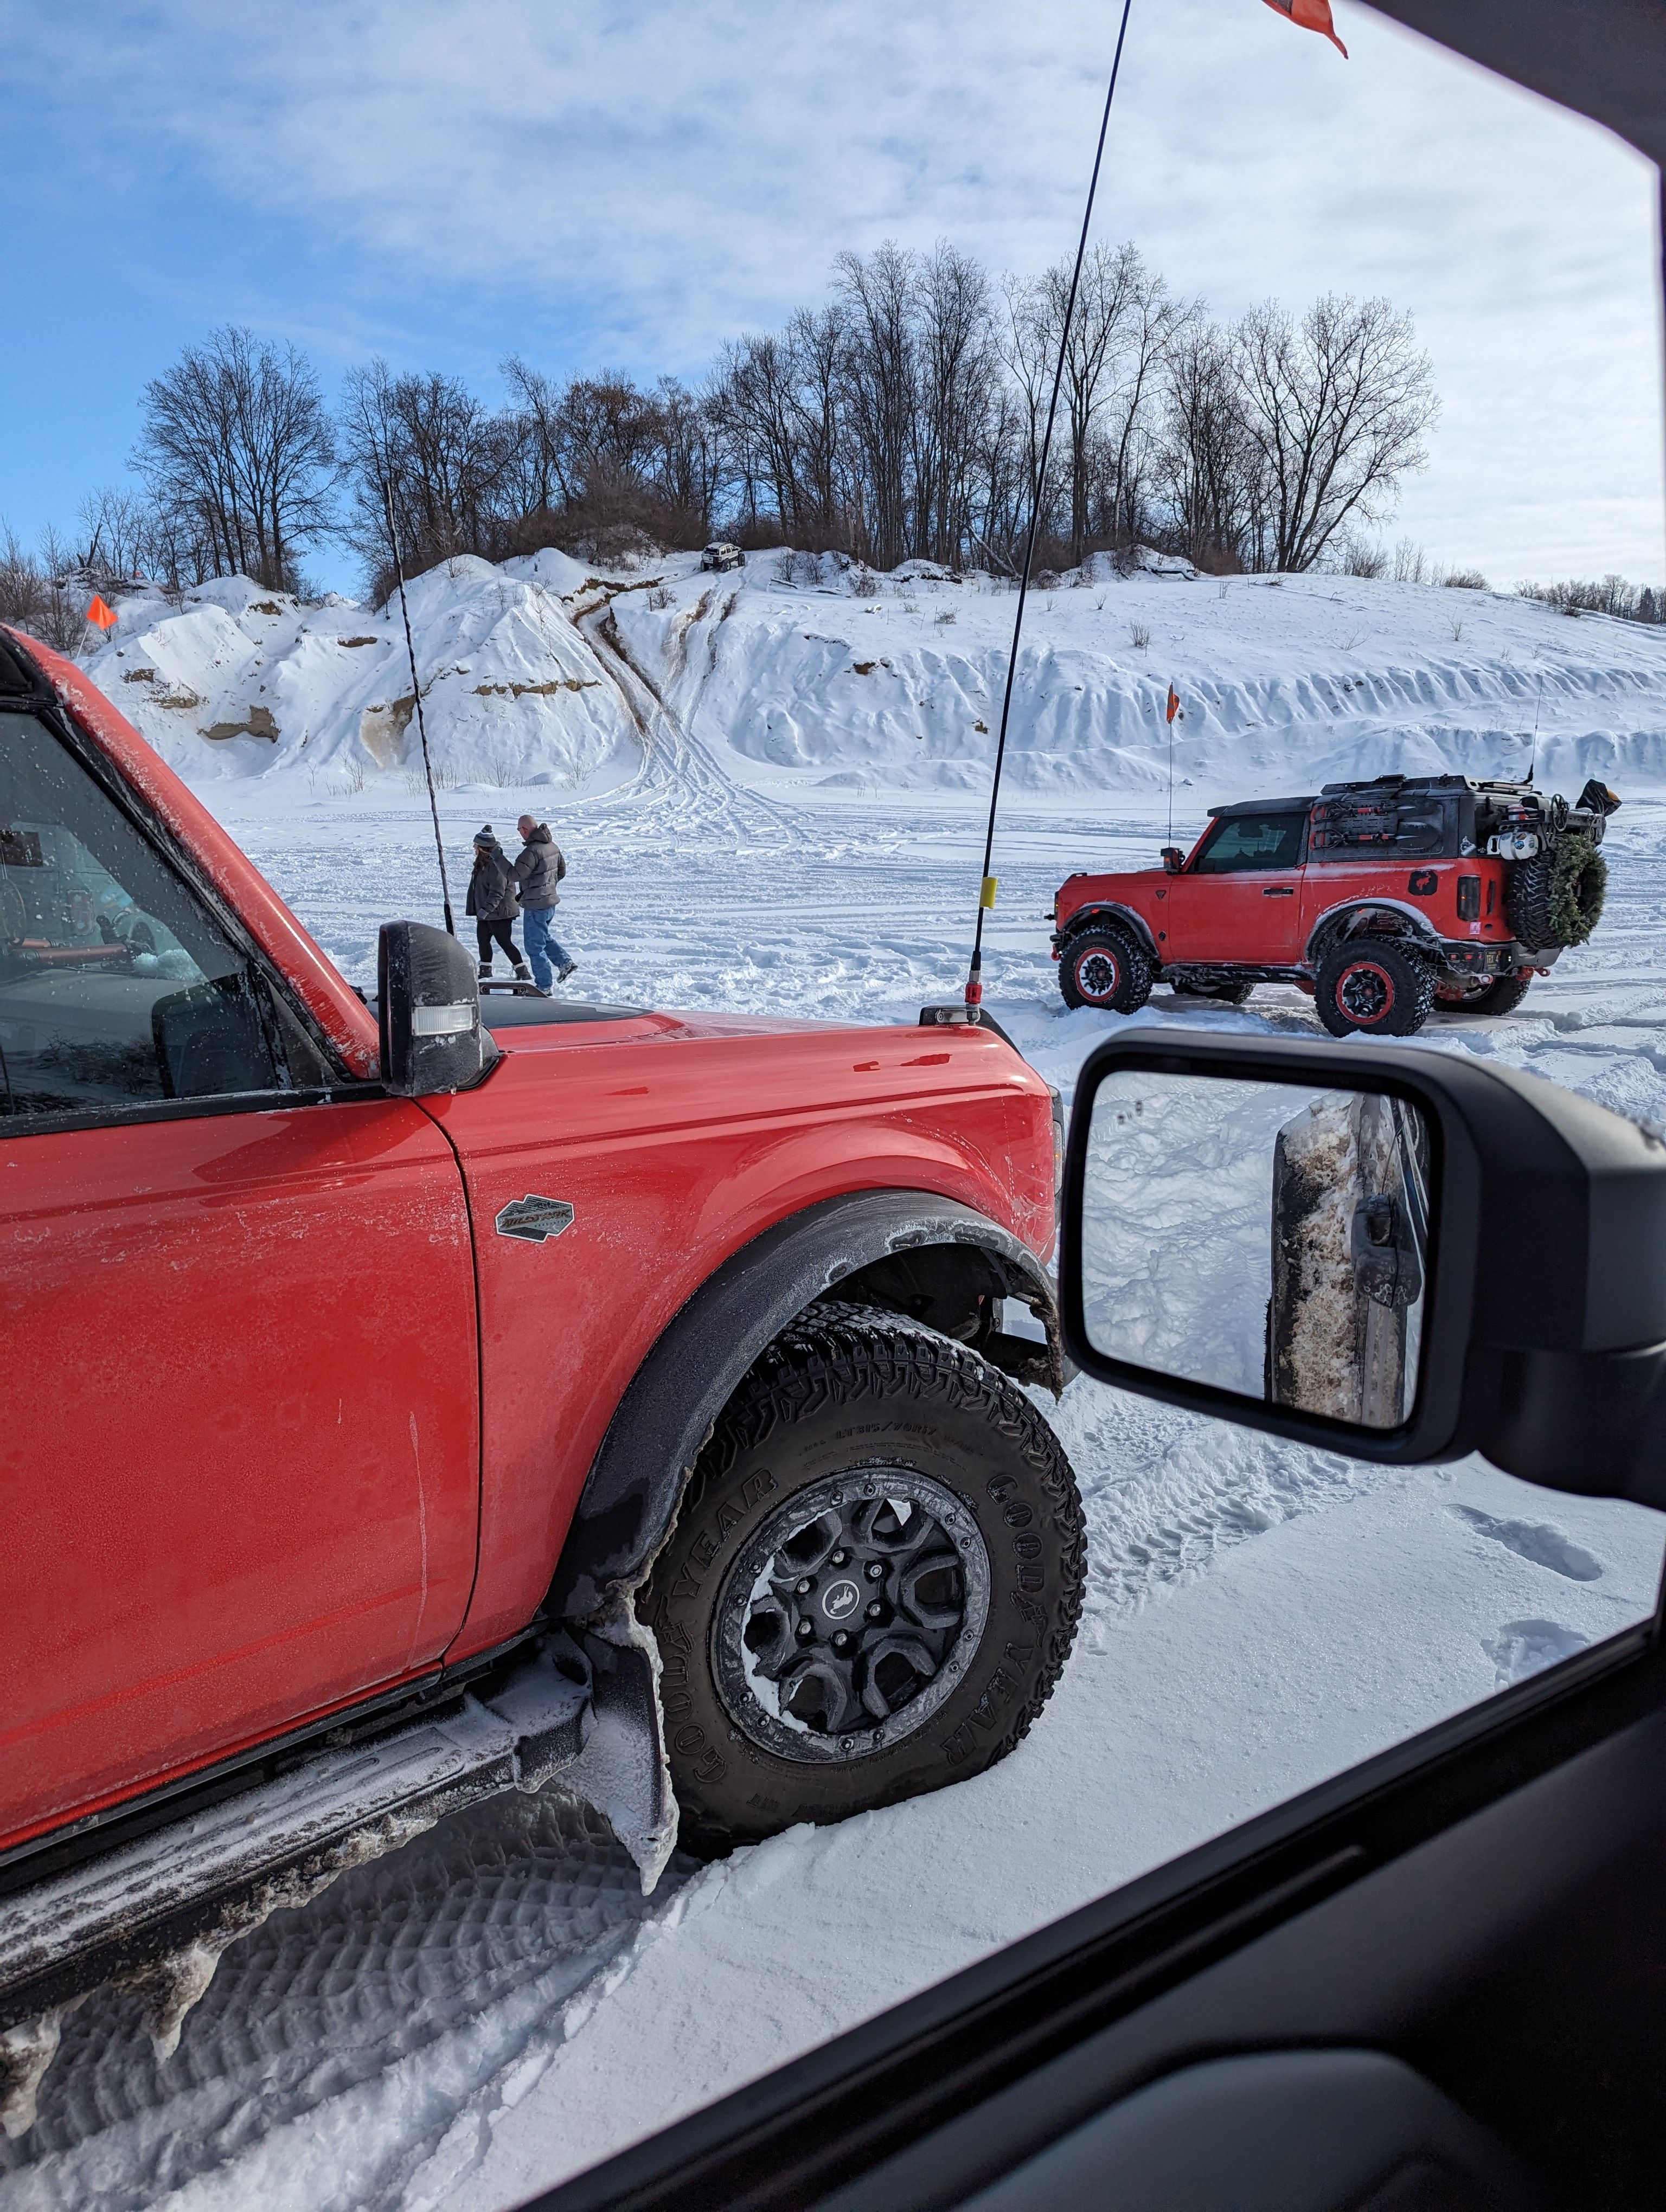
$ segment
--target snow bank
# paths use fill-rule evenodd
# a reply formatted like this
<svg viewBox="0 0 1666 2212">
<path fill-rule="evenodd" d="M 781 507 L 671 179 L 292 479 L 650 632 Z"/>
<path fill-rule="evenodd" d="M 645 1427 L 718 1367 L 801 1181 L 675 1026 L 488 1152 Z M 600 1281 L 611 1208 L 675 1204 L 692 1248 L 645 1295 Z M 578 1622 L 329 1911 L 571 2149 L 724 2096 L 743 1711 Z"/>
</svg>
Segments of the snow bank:
<svg viewBox="0 0 1666 2212">
<path fill-rule="evenodd" d="M 1164 700 L 1173 681 L 1184 705 L 1174 733 L 1174 781 L 1200 804 L 1384 772 L 1522 773 L 1535 752 L 1541 781 L 1572 793 L 1593 773 L 1624 790 L 1666 784 L 1666 720 L 1657 702 L 1666 665 L 1666 632 L 1590 616 L 1574 619 L 1508 595 L 1321 575 L 1213 579 L 1154 554 L 1125 576 L 1101 556 L 1032 597 L 1014 696 L 1007 772 L 1013 793 L 1067 804 L 1094 793 L 1157 794 L 1170 773 Z M 717 578 L 684 553 L 630 575 L 597 575 L 553 550 L 502 565 L 457 558 L 415 581 L 409 594 L 425 718 L 434 757 L 450 785 L 550 786 L 587 795 L 630 782 L 666 745 L 696 744 L 735 780 L 777 794 L 919 791 L 981 796 L 987 791 L 1015 600 L 1009 583 L 914 562 L 882 579 L 837 559 L 781 550 Z M 378 614 L 341 600 L 306 606 L 234 579 L 189 593 L 177 608 L 159 599 L 123 599 L 119 629 L 90 663 L 92 677 L 192 781 L 309 772 L 315 786 L 354 787 L 415 763 L 414 702 L 397 604 Z"/>
</svg>

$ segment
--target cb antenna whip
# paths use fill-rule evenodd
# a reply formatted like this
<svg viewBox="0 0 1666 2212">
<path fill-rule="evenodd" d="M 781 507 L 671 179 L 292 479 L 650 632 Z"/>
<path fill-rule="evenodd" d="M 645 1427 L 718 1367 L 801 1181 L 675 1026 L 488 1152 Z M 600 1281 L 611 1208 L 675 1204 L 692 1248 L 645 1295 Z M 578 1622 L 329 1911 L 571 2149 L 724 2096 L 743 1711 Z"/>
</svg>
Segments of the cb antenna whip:
<svg viewBox="0 0 1666 2212">
<path fill-rule="evenodd" d="M 1536 764 L 1536 741 L 1539 730 L 1544 680 L 1544 671 L 1541 664 L 1538 672 L 1538 684 L 1534 728 L 1530 743 L 1530 756 L 1527 781 L 1529 787 L 1533 784 Z"/>
<path fill-rule="evenodd" d="M 997 744 L 973 947 L 964 994 L 968 1021 L 976 1022 L 982 999 L 982 966 L 985 915 L 994 905 L 996 880 L 990 872 L 999 797 L 1023 621 L 1039 529 L 1051 445 L 1073 316 L 1132 3 L 1124 2 L 1062 327 L 1044 433 L 1032 489 L 1032 507 L 1022 567 Z"/>
<path fill-rule="evenodd" d="M 420 686 L 406 595 L 404 570 L 389 479 L 384 478 L 381 485 L 390 548 L 393 562 L 414 694 L 414 702 L 425 778 L 431 813 L 441 889 L 444 927 L 453 938 L 457 935 L 449 888 Z"/>
</svg>

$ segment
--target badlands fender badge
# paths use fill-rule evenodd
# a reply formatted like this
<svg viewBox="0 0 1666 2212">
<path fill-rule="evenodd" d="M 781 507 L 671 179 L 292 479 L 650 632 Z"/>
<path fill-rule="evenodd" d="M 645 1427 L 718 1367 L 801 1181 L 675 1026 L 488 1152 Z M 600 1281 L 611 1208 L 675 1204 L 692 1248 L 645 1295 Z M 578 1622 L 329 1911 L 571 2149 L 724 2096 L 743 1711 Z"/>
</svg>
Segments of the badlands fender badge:
<svg viewBox="0 0 1666 2212">
<path fill-rule="evenodd" d="M 572 1204 L 530 1194 L 504 1206 L 495 1218 L 497 1233 L 516 1239 L 540 1243 L 560 1235 L 571 1224 L 575 1214 Z"/>
</svg>

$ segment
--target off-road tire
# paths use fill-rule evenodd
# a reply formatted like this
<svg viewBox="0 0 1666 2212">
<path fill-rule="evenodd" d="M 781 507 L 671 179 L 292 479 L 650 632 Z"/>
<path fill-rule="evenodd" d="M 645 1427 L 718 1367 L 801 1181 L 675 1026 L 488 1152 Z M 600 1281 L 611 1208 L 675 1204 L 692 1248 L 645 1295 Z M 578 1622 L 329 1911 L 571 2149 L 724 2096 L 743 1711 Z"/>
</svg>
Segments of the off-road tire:
<svg viewBox="0 0 1666 2212">
<path fill-rule="evenodd" d="M 1157 977 L 1151 958 L 1127 931 L 1107 926 L 1085 930 L 1069 939 L 1060 954 L 1059 984 L 1065 1004 L 1073 1010 L 1091 1006 L 1128 1015 L 1145 1006 Z"/>
<path fill-rule="evenodd" d="M 1435 1000 L 1436 975 L 1431 962 L 1389 939 L 1357 937 L 1341 940 L 1323 955 L 1316 980 L 1315 1006 L 1322 1024 L 1332 1035 L 1341 1037 L 1358 1033 L 1408 1036 L 1422 1028 Z"/>
<path fill-rule="evenodd" d="M 1247 1003 L 1255 988 L 1254 979 L 1239 979 L 1219 983 L 1201 984 L 1188 981 L 1176 981 L 1171 988 L 1176 995 L 1209 1000 L 1237 1006 Z"/>
<path fill-rule="evenodd" d="M 1467 1016 L 1497 1016 L 1511 1012 L 1523 1001 L 1534 978 L 1530 975 L 1493 976 L 1484 989 L 1462 996 L 1446 998 L 1437 986 L 1435 1011 L 1446 1014 Z"/>
<path fill-rule="evenodd" d="M 1608 876 L 1606 858 L 1586 836 L 1565 834 L 1553 850 L 1511 865 L 1505 897 L 1505 915 L 1515 939 L 1532 951 L 1586 943 L 1600 920 L 1605 900 Z"/>
<path fill-rule="evenodd" d="M 1018 1745 L 1043 1707 L 1070 1652 L 1081 1609 L 1085 1558 L 1084 1521 L 1073 1473 L 1051 1429 L 1025 1393 L 965 1346 L 885 1311 L 831 1302 L 812 1308 L 766 1349 L 717 1420 L 637 1607 L 659 1644 L 668 1753 L 686 1847 L 710 1855 L 805 1821 L 827 1823 L 963 1780 L 991 1766 Z M 822 1543 L 827 1526 L 885 1528 L 887 1477 L 931 1495 L 952 1523 L 952 1573 L 915 1583 L 949 1617 L 958 1573 L 960 1623 L 946 1627 L 935 1674 L 890 1717 L 835 1737 L 773 1713 L 742 1650 L 747 1622 L 780 1613 L 787 1630 L 768 1650 L 818 1661 L 830 1631 L 815 1609 L 855 1624 L 855 1677 L 887 1631 L 846 1606 L 845 1577 L 864 1599 L 891 1586 L 868 1582 L 859 1554 L 834 1548 L 812 1576 L 809 1600 L 773 1577 L 802 1498 Z M 967 1648 L 982 1575 L 983 1625 Z M 795 1639 L 809 1615 L 818 1640 L 813 1650 Z M 836 1490 L 845 1503 L 814 1513 Z"/>
</svg>

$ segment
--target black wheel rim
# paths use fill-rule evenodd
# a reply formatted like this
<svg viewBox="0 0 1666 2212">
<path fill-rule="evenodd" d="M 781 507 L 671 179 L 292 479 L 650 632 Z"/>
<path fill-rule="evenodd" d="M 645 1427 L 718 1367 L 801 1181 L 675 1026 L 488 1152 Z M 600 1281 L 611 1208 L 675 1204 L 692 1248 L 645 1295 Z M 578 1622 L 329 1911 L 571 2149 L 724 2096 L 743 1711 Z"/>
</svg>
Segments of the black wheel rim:
<svg viewBox="0 0 1666 2212">
<path fill-rule="evenodd" d="M 1359 961 L 1345 969 L 1336 983 L 1335 997 L 1339 1008 L 1349 1020 L 1362 1026 L 1379 1024 L 1392 1011 L 1395 997 L 1394 981 L 1386 969 L 1373 961 Z"/>
<path fill-rule="evenodd" d="M 713 1626 L 713 1670 L 723 1704 L 739 1733 L 774 1754 L 803 1763 L 840 1763 L 887 1749 L 922 1726 L 957 1687 L 981 1641 L 988 1612 L 990 1574 L 987 1549 L 970 1510 L 952 1490 L 915 1469 L 879 1462 L 824 1480 L 791 1498 L 765 1521 L 733 1562 L 720 1592 Z"/>
<path fill-rule="evenodd" d="M 1076 980 L 1079 991 L 1084 999 L 1097 1002 L 1109 1001 L 1115 994 L 1120 984 L 1120 964 L 1113 953 L 1096 946 L 1081 956 L 1076 965 Z"/>
</svg>

